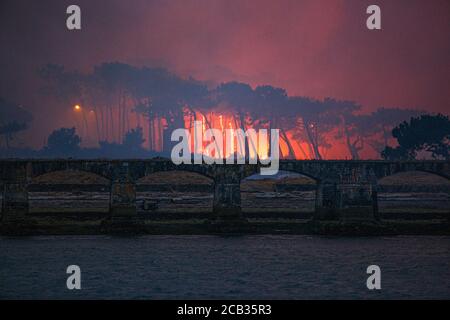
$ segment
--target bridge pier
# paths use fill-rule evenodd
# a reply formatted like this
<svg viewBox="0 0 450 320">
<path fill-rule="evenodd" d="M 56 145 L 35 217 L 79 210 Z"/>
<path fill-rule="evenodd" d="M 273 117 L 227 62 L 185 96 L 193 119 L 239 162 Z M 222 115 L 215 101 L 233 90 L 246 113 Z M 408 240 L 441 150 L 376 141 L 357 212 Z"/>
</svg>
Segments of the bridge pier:
<svg viewBox="0 0 450 320">
<path fill-rule="evenodd" d="M 25 222 L 29 209 L 28 193 L 27 188 L 27 184 L 24 182 L 8 182 L 4 184 L 3 193 L 2 219 L 4 223 L 21 223 Z"/>
<path fill-rule="evenodd" d="M 136 196 L 136 184 L 134 180 L 131 176 L 130 162 L 117 162 L 112 168 L 113 172 L 111 178 L 110 205 L 110 218 L 105 223 L 106 230 L 109 232 L 116 232 L 120 233 L 127 232 L 136 232 L 142 221 L 137 215 Z"/>
<path fill-rule="evenodd" d="M 331 220 L 338 219 L 338 214 L 337 210 L 338 206 L 337 201 L 337 187 L 335 183 L 318 183 L 316 191 L 315 212 L 314 219 L 319 220 Z"/>
<path fill-rule="evenodd" d="M 316 192 L 316 210 L 314 218 L 318 220 L 331 220 L 354 221 L 367 221 L 379 219 L 378 213 L 377 196 L 376 187 L 369 183 L 341 183 L 337 184 L 327 183 L 319 183 Z"/>
<path fill-rule="evenodd" d="M 113 181 L 111 185 L 110 204 L 110 218 L 104 222 L 104 227 L 107 232 L 118 233 L 133 233 L 139 231 L 139 228 L 143 222 L 137 215 L 136 198 L 136 186 L 134 182 L 126 181 Z"/>
<path fill-rule="evenodd" d="M 376 189 L 371 183 L 353 183 L 351 184 L 347 183 L 337 185 L 337 197 L 339 218 L 343 221 L 372 221 L 378 218 L 377 194 Z"/>
<path fill-rule="evenodd" d="M 214 219 L 221 220 L 238 220 L 242 219 L 241 204 L 241 200 L 240 183 L 230 183 L 216 182 L 214 186 L 213 211 Z"/>
<path fill-rule="evenodd" d="M 112 217 L 131 217 L 137 215 L 136 204 L 136 185 L 131 182 L 126 182 L 116 181 L 111 184 L 111 193 L 110 212 Z"/>
<path fill-rule="evenodd" d="M 367 220 L 378 220 L 376 180 L 401 172 L 412 171 L 423 171 L 450 179 L 450 162 L 441 160 L 423 161 L 352 161 L 339 160 L 333 161 L 301 160 L 280 160 L 280 169 L 302 173 L 319 181 L 316 200 L 316 219 Z M 160 170 L 174 169 L 175 165 L 168 159 L 128 160 L 81 160 L 65 159 L 43 160 L 28 160 L 12 159 L 0 161 L 0 183 L 3 183 L 2 220 L 8 222 L 33 223 L 28 214 L 29 209 L 27 185 L 31 178 L 54 171 L 67 170 L 79 170 L 93 173 L 107 178 L 111 181 L 110 218 L 108 222 L 121 221 L 130 222 L 139 221 L 136 209 L 136 188 L 134 182 L 139 176 Z M 244 166 L 208 165 L 204 163 L 193 167 L 185 165 L 180 168 L 196 172 L 214 179 L 214 192 L 213 209 L 215 221 L 243 221 L 241 209 L 240 179 L 258 171 L 258 166 L 249 164 Z"/>
</svg>

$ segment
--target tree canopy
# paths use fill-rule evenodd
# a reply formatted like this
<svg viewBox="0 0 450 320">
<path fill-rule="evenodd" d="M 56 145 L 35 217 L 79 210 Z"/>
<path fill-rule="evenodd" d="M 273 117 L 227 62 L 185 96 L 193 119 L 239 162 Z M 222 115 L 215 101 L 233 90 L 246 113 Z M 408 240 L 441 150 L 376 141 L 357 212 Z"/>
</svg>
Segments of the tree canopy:
<svg viewBox="0 0 450 320">
<path fill-rule="evenodd" d="M 62 128 L 55 130 L 49 135 L 48 139 L 47 148 L 50 153 L 56 155 L 62 155 L 66 156 L 71 155 L 75 155 L 79 151 L 81 142 L 81 138 L 76 134 L 76 130 L 73 126 L 72 128 Z"/>
<path fill-rule="evenodd" d="M 29 124 L 33 118 L 30 112 L 24 108 L 20 105 L 10 102 L 0 97 L 0 134 L 4 139 L 7 148 L 9 148 L 10 144 L 13 139 L 15 134 L 28 128 Z"/>
<path fill-rule="evenodd" d="M 385 148 L 382 154 L 383 158 L 388 159 L 415 159 L 420 152 L 429 152 L 433 158 L 450 160 L 450 121 L 448 117 L 441 114 L 436 115 L 422 115 L 419 117 L 414 117 L 407 121 L 402 122 L 392 130 L 392 135 L 398 141 L 398 146 L 394 148 L 390 147 Z"/>
</svg>

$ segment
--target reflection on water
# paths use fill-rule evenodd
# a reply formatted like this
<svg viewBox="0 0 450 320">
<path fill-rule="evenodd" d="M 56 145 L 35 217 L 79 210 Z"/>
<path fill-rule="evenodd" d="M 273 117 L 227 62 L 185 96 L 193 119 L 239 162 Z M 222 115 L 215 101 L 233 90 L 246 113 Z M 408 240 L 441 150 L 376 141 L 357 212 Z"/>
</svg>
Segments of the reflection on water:
<svg viewBox="0 0 450 320">
<path fill-rule="evenodd" d="M 97 236 L 55 237 L 0 238 L 0 298 L 7 298 L 144 298 L 148 299 L 161 298 L 293 299 L 326 298 L 450 298 L 450 237 L 403 237 L 365 238 L 327 238 L 315 236 L 252 236 L 230 237 L 200 236 L 150 236 L 127 238 Z M 82 291 L 70 291 L 66 289 L 66 267 L 72 264 L 80 265 L 82 275 Z M 366 267 L 372 264 L 380 265 L 382 274 L 382 291 L 369 291 L 366 287 Z"/>
</svg>

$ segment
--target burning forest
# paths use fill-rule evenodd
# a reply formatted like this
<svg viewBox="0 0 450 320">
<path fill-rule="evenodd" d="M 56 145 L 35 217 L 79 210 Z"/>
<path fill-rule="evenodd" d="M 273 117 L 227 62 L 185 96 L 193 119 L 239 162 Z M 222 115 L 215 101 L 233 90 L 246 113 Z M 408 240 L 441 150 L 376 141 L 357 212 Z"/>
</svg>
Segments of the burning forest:
<svg viewBox="0 0 450 320">
<path fill-rule="evenodd" d="M 227 82 L 212 86 L 192 78 L 183 78 L 162 68 L 137 67 L 122 63 L 104 63 L 94 67 L 90 73 L 66 70 L 63 66 L 48 64 L 40 69 L 39 74 L 44 84 L 42 90 L 49 102 L 67 110 L 67 123 L 72 123 L 83 147 L 88 148 L 104 147 L 131 143 L 153 155 L 167 156 L 174 144 L 170 138 L 174 129 L 183 128 L 194 131 L 194 123 L 201 121 L 203 130 L 216 129 L 223 133 L 227 130 L 269 129 L 280 129 L 280 158 L 303 159 L 350 159 L 379 158 L 381 151 L 394 142 L 391 132 L 395 125 L 426 112 L 414 109 L 391 107 L 382 107 L 370 113 L 364 112 L 362 106 L 356 102 L 329 98 L 321 99 L 299 96 L 290 96 L 285 89 L 266 85 L 253 87 L 248 84 L 239 82 Z M 9 123 L 21 123 L 12 116 Z M 3 125 L 6 131 L 7 120 Z M 6 140 L 10 146 L 10 138 Z"/>
</svg>

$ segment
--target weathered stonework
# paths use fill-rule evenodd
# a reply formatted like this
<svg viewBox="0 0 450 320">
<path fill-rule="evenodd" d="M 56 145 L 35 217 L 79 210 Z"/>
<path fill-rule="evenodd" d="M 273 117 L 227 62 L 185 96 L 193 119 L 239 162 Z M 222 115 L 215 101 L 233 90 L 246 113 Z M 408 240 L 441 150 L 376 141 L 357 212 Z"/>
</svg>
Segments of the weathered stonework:
<svg viewBox="0 0 450 320">
<path fill-rule="evenodd" d="M 129 182 L 114 182 L 111 186 L 111 191 L 110 210 L 112 217 L 131 216 L 136 215 L 136 184 Z"/>
<path fill-rule="evenodd" d="M 241 199 L 240 184 L 238 183 L 231 184 L 227 183 L 215 183 L 214 191 L 213 206 L 213 211 L 216 217 L 223 220 L 239 218 L 241 215 Z"/>
<path fill-rule="evenodd" d="M 241 202 L 240 183 L 244 178 L 259 172 L 260 165 L 206 165 L 176 165 L 167 159 L 131 160 L 4 160 L 0 161 L 0 183 L 4 183 L 3 192 L 3 221 L 10 222 L 25 221 L 28 210 L 28 188 L 33 178 L 53 171 L 78 170 L 89 172 L 107 178 L 110 182 L 110 212 L 112 221 L 137 221 L 136 204 L 136 180 L 152 173 L 161 171 L 180 170 L 194 172 L 210 178 L 214 181 L 214 193 L 213 208 L 214 218 L 218 220 L 239 220 L 241 216 Z M 377 181 L 386 176 L 405 171 L 423 171 L 450 178 L 450 161 L 349 161 L 281 160 L 279 169 L 303 174 L 317 180 L 315 219 L 372 220 L 378 218 L 377 205 Z"/>
<path fill-rule="evenodd" d="M 337 218 L 338 215 L 337 210 L 338 206 L 337 199 L 337 188 L 336 184 L 330 183 L 318 183 L 316 191 L 316 201 L 315 208 L 316 206 L 315 218 L 319 220 L 329 220 Z"/>
<path fill-rule="evenodd" d="M 4 187 L 3 204 L 3 208 L 2 212 L 3 220 L 11 223 L 20 222 L 26 219 L 29 207 L 27 187 L 25 183 L 7 183 Z"/>
<path fill-rule="evenodd" d="M 339 217 L 344 221 L 353 220 L 373 220 L 376 216 L 375 207 L 377 202 L 376 195 L 374 192 L 374 187 L 368 183 L 356 183 L 352 184 L 346 183 L 348 184 L 339 184 L 337 187 L 337 209 Z"/>
</svg>

